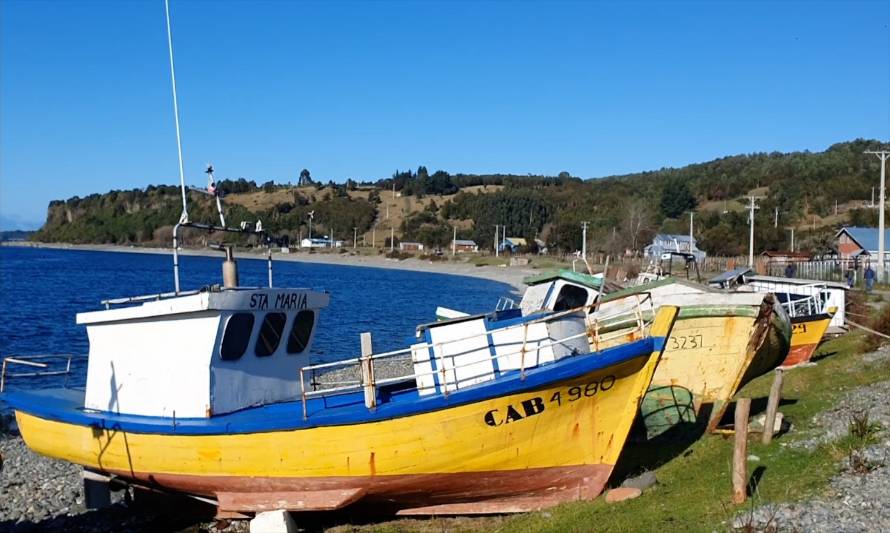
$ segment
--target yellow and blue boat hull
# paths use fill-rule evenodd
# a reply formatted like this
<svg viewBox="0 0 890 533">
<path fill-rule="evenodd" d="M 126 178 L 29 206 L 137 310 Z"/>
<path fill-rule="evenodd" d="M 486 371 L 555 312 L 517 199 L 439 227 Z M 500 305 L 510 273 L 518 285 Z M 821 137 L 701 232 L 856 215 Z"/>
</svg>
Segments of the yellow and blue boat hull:
<svg viewBox="0 0 890 533">
<path fill-rule="evenodd" d="M 89 469 L 176 491 L 216 498 L 222 512 L 253 512 L 271 509 L 332 510 L 358 501 L 386 505 L 405 513 L 496 513 L 534 510 L 567 501 L 591 499 L 601 493 L 620 454 L 677 313 L 677 308 L 665 306 L 658 312 L 648 337 L 597 353 L 567 358 L 493 385 L 479 385 L 432 400 L 416 400 L 416 406 L 428 401 L 435 407 L 421 412 L 397 411 L 384 403 L 359 422 L 334 412 L 364 409 L 363 405 L 313 407 L 303 421 L 300 402 L 260 408 L 250 417 L 245 412 L 231 416 L 225 431 L 207 421 L 178 421 L 164 431 L 155 430 L 156 421 L 118 415 L 61 414 L 50 406 L 47 413 L 31 408 L 27 398 L 10 397 L 24 441 L 35 452 L 75 463 Z M 263 429 L 264 420 L 280 421 L 280 425 Z"/>
</svg>

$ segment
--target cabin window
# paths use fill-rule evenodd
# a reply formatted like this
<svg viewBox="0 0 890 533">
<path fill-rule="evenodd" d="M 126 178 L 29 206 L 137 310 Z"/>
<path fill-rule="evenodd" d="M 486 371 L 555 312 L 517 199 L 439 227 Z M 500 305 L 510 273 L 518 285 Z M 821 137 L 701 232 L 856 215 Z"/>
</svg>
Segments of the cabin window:
<svg viewBox="0 0 890 533">
<path fill-rule="evenodd" d="M 276 350 L 280 342 L 286 320 L 286 314 L 278 312 L 272 312 L 266 314 L 260 329 L 255 348 L 255 355 L 262 357 L 272 355 Z"/>
<path fill-rule="evenodd" d="M 229 319 L 227 323 L 221 346 L 220 353 L 222 359 L 228 361 L 236 360 L 243 356 L 248 346 L 254 323 L 254 317 L 253 313 L 235 313 Z"/>
<path fill-rule="evenodd" d="M 315 313 L 310 310 L 302 310 L 297 313 L 288 339 L 287 348 L 287 353 L 292 354 L 302 353 L 307 348 L 314 325 Z"/>
<path fill-rule="evenodd" d="M 560 289 L 554 305 L 554 311 L 558 312 L 573 309 L 584 306 L 587 302 L 588 292 L 586 289 L 573 285 L 567 284 Z"/>
</svg>

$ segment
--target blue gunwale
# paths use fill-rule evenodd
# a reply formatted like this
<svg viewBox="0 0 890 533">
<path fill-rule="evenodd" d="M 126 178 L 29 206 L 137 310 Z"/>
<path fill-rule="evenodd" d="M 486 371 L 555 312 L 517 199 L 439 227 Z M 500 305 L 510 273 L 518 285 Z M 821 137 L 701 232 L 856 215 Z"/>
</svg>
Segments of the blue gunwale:
<svg viewBox="0 0 890 533">
<path fill-rule="evenodd" d="M 50 389 L 6 392 L 0 396 L 14 410 L 45 419 L 71 424 L 136 433 L 182 435 L 246 434 L 376 422 L 449 408 L 507 395 L 525 392 L 617 365 L 662 350 L 665 342 L 665 337 L 649 337 L 595 353 L 573 356 L 527 370 L 522 380 L 519 371 L 503 372 L 494 380 L 449 393 L 420 397 L 415 389 L 394 393 L 389 401 L 382 403 L 373 411 L 365 408 L 362 390 L 353 393 L 312 398 L 307 401 L 308 419 L 303 419 L 302 404 L 299 400 L 254 407 L 208 418 L 187 418 L 155 417 L 119 414 L 83 409 L 85 391 L 74 389 Z"/>
</svg>

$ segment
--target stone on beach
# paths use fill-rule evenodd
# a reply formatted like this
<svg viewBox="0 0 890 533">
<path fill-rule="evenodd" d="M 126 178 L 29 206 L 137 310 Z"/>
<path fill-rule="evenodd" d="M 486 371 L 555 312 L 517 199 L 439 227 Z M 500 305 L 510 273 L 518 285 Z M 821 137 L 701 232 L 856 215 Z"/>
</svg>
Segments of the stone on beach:
<svg viewBox="0 0 890 533">
<path fill-rule="evenodd" d="M 258 513 L 250 522 L 250 533 L 296 533 L 298 529 L 289 512 L 282 510 L 277 510 Z"/>
<path fill-rule="evenodd" d="M 625 488 L 618 488 L 609 490 L 605 499 L 607 503 L 615 503 L 636 498 L 642 494 L 642 490 L 638 488 L 627 487 Z"/>
<path fill-rule="evenodd" d="M 636 488 L 644 491 L 654 486 L 657 482 L 655 471 L 647 471 L 635 477 L 625 479 L 621 484 L 621 488 Z"/>
</svg>

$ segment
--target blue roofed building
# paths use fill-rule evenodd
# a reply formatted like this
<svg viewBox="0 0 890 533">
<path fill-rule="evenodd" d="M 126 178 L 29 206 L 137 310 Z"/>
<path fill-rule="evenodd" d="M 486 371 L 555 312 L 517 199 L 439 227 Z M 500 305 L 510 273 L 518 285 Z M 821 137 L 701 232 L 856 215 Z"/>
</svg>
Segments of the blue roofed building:
<svg viewBox="0 0 890 533">
<path fill-rule="evenodd" d="M 644 256 L 654 261 L 658 260 L 665 254 L 671 252 L 679 252 L 690 253 L 695 256 L 696 262 L 700 262 L 704 260 L 706 256 L 705 252 L 698 249 L 696 244 L 696 240 L 688 235 L 676 234 L 656 234 L 651 244 L 647 245 L 643 250 Z"/>
<path fill-rule="evenodd" d="M 835 238 L 838 255 L 840 260 L 845 261 L 849 261 L 860 262 L 872 259 L 876 261 L 878 257 L 879 239 L 879 229 L 870 227 L 857 227 L 853 226 L 841 228 L 837 233 Z M 890 248 L 890 230 L 885 230 L 885 262 L 887 255 L 887 248 Z"/>
</svg>

